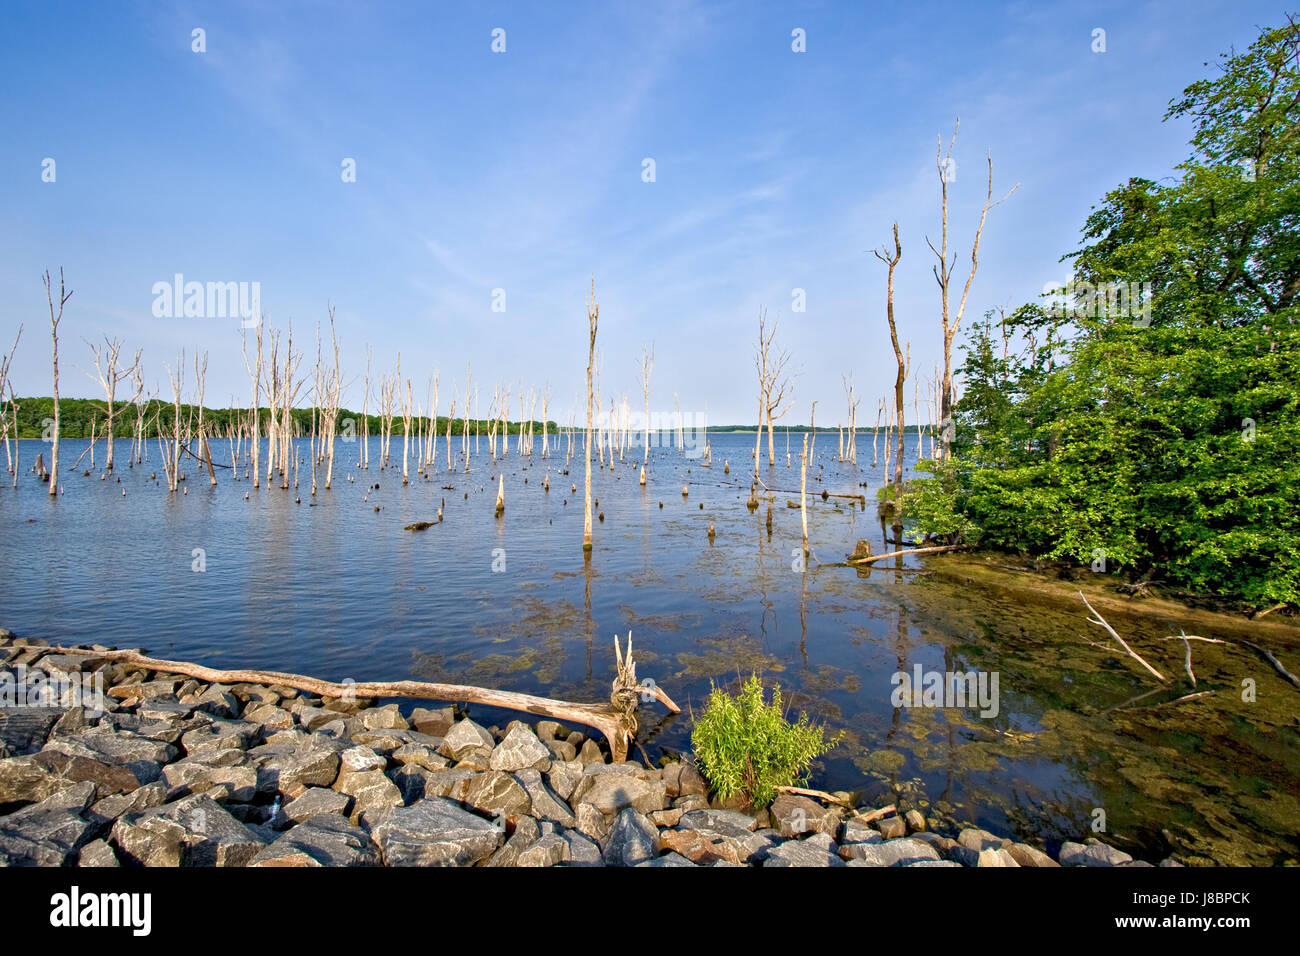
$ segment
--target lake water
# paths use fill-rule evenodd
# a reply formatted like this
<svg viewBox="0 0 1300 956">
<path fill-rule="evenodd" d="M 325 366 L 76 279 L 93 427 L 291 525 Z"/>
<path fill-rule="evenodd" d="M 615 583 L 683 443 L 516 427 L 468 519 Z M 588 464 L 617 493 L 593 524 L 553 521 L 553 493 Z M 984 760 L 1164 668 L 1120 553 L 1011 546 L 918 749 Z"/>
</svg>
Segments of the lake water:
<svg viewBox="0 0 1300 956">
<path fill-rule="evenodd" d="M 1172 851 L 1190 862 L 1276 863 L 1300 858 L 1300 755 L 1294 691 L 1259 662 L 1208 644 L 1196 650 L 1198 678 L 1219 691 L 1211 700 L 1105 711 L 1153 688 L 1132 664 L 1087 642 L 1103 640 L 1084 617 L 943 578 L 892 570 L 816 566 L 843 560 L 860 537 L 886 551 L 874 505 L 884 465 L 873 468 L 871 437 L 858 437 L 858 468 L 837 461 L 837 436 L 823 433 L 816 440 L 808 490 L 864 493 L 869 504 L 810 497 L 811 570 L 799 570 L 800 515 L 785 502 L 799 498 L 798 436 L 791 437 L 792 468 L 777 437 L 778 465 L 760 473 L 774 493 L 771 534 L 765 529 L 766 505 L 747 511 L 754 435 L 712 435 L 713 467 L 671 448 L 652 448 L 647 487 L 637 484 L 640 449 L 592 478 L 600 512 L 589 562 L 582 556 L 582 458 L 576 450 L 566 477 L 564 454 L 521 461 L 513 446 L 505 462 L 505 516 L 494 517 L 497 474 L 483 437 L 468 471 L 447 472 L 444 439 L 439 441 L 440 468 L 402 487 L 400 465 L 379 471 L 376 440 L 369 472 L 356 469 L 359 443 L 339 443 L 333 490 L 311 497 L 304 440 L 299 490 L 262 489 L 222 468 L 215 488 L 192 460 L 185 466 L 187 494 L 168 494 L 155 443 L 145 464 L 125 468 L 129 441 L 118 442 L 118 476 L 71 469 L 87 442 L 62 442 L 64 496 L 52 502 L 29 468 L 46 443 L 23 441 L 20 489 L 0 488 L 0 625 L 57 643 L 101 642 L 217 666 L 287 670 L 335 680 L 444 679 L 589 702 L 606 700 L 614 670 L 613 637 L 633 633 L 639 676 L 653 678 L 684 708 L 673 718 L 657 704 L 642 705 L 640 740 L 649 757 L 688 750 L 692 711 L 698 713 L 713 682 L 730 687 L 753 670 L 783 686 L 788 701 L 847 737 L 815 770 L 812 787 L 858 791 L 870 802 L 914 801 L 941 824 L 973 823 L 1048 847 L 1090 835 L 1104 815 L 1104 839 L 1153 862 Z M 920 665 L 924 671 L 979 671 L 999 676 L 999 713 L 986 719 L 976 710 L 895 707 L 892 677 Z M 1170 632 L 1167 626 L 1107 614 L 1112 624 L 1146 650 Z M 1260 683 L 1257 703 L 1237 700 L 1243 672 Z M 403 526 L 434 518 L 441 504 L 445 520 L 417 534 Z M 511 714 L 473 708 L 480 721 L 503 724 Z M 1162 652 L 1178 673 L 1182 654 L 1169 644 Z M 915 436 L 908 436 L 908 469 L 916 459 Z"/>
</svg>

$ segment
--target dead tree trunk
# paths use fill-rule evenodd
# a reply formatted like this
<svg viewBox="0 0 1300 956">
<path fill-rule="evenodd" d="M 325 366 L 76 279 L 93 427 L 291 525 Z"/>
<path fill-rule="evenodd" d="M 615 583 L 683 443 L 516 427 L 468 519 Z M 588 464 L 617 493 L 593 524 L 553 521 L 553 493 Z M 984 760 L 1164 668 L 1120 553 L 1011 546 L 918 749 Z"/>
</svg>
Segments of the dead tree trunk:
<svg viewBox="0 0 1300 956">
<path fill-rule="evenodd" d="M 956 264 L 956 255 L 948 259 L 948 184 L 953 177 L 951 155 L 959 124 L 958 120 L 945 157 L 941 135 L 938 139 L 936 160 L 941 186 L 941 243 L 938 249 L 927 239 L 927 243 L 939 261 L 932 269 L 940 289 L 943 342 L 943 374 L 941 388 L 942 455 L 945 460 L 950 456 L 950 444 L 953 396 L 952 365 L 951 356 L 952 344 L 964 313 L 969 291 L 978 267 L 978 251 L 980 240 L 989 210 L 1005 201 L 1017 190 L 1019 183 L 997 202 L 992 201 L 993 164 L 990 153 L 988 160 L 987 194 L 973 241 L 971 255 L 971 270 L 965 282 L 961 298 L 955 314 L 951 313 L 949 296 L 952 274 Z"/>
<path fill-rule="evenodd" d="M 894 311 L 894 276 L 896 267 L 901 259 L 901 246 L 898 234 L 898 226 L 896 221 L 893 226 L 894 250 L 891 255 L 886 245 L 875 252 L 876 257 L 886 264 L 888 269 L 887 290 L 887 318 L 892 346 L 896 357 L 897 371 L 895 384 L 896 442 L 896 451 L 894 455 L 894 482 L 896 499 L 902 484 L 905 408 L 904 386 L 906 374 L 906 366 L 898 337 Z"/>
<path fill-rule="evenodd" d="M 592 549 L 592 506 L 591 445 L 593 417 L 593 371 L 595 364 L 595 346 L 597 334 L 599 307 L 594 298 L 594 275 L 587 303 L 587 314 L 589 322 L 589 363 L 587 369 L 587 408 L 586 431 L 584 446 L 585 472 L 584 499 L 584 527 L 583 550 L 589 553 Z"/>
<path fill-rule="evenodd" d="M 58 348 L 58 327 L 61 321 L 66 303 L 74 293 L 70 290 L 66 290 L 63 272 L 61 267 L 59 302 L 56 312 L 52 291 L 52 280 L 48 269 L 44 275 L 44 279 L 50 315 L 52 338 L 53 398 L 52 441 L 49 495 L 57 497 L 59 480 L 58 461 L 60 434 Z"/>
</svg>

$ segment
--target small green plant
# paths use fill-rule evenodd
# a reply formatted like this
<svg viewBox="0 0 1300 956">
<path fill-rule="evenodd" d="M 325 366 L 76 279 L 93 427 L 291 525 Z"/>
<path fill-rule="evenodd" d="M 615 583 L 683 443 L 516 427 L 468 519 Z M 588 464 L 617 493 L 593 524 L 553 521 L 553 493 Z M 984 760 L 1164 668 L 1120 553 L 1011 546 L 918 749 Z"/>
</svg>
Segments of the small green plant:
<svg viewBox="0 0 1300 956">
<path fill-rule="evenodd" d="M 767 806 L 775 799 L 777 787 L 806 783 L 811 762 L 837 745 L 843 733 L 827 741 L 823 727 L 812 725 L 804 712 L 793 725 L 784 716 L 780 686 L 774 687 L 770 704 L 765 701 L 762 683 L 756 675 L 751 675 L 736 698 L 712 685 L 709 700 L 693 731 L 692 742 L 701 771 L 716 793 L 725 800 L 739 792 L 755 808 Z"/>
</svg>

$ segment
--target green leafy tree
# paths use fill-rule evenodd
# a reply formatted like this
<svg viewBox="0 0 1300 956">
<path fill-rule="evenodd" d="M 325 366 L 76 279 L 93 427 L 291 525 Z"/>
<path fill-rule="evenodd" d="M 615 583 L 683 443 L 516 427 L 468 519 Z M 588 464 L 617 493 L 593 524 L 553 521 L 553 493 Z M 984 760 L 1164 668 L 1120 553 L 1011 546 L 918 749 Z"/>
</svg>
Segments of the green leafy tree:
<svg viewBox="0 0 1300 956">
<path fill-rule="evenodd" d="M 1135 579 L 1164 581 L 1188 590 L 1239 599 L 1254 607 L 1300 601 L 1300 327 L 1300 29 L 1293 23 L 1263 32 L 1246 52 L 1227 56 L 1218 76 L 1193 83 L 1171 104 L 1166 118 L 1189 117 L 1193 122 L 1192 153 L 1169 184 L 1135 178 L 1109 193 L 1084 223 L 1082 248 L 1070 255 L 1077 280 L 1097 290 L 1150 282 L 1149 314 L 1106 307 L 1106 296 L 1083 295 L 1069 313 L 1027 305 L 994 327 L 988 320 L 970 330 L 962 372 L 967 389 L 957 409 L 952 469 L 918 483 L 913 493 L 923 499 L 904 504 L 919 534 L 945 535 L 1049 557 L 1102 563 Z"/>
</svg>

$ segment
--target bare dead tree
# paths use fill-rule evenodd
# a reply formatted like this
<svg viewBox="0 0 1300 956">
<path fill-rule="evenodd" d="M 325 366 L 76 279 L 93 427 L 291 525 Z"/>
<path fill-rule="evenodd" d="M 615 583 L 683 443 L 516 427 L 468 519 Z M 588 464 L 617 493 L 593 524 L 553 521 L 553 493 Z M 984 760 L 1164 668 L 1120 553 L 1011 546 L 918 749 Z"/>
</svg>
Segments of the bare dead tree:
<svg viewBox="0 0 1300 956">
<path fill-rule="evenodd" d="M 173 425 L 170 446 L 164 458 L 164 468 L 168 483 L 169 490 L 174 493 L 178 489 L 180 452 L 184 437 L 182 421 L 182 406 L 183 378 L 185 361 L 183 351 L 175 370 L 167 369 L 169 378 L 173 391 Z"/>
<path fill-rule="evenodd" d="M 595 365 L 595 346 L 597 335 L 599 307 L 595 300 L 593 276 L 587 303 L 587 315 L 589 323 L 589 362 L 587 370 L 587 408 L 586 431 L 584 446 L 585 473 L 584 508 L 584 533 L 583 546 L 584 552 L 590 552 L 592 548 L 592 512 L 591 445 L 593 418 L 593 372 Z"/>
<path fill-rule="evenodd" d="M 990 152 L 988 156 L 987 193 L 972 245 L 970 272 L 966 279 L 960 301 L 955 314 L 951 313 L 949 298 L 952 274 L 956 264 L 956 255 L 948 258 L 948 184 L 952 176 L 951 153 L 959 125 L 958 119 L 945 157 L 941 135 L 938 139 L 936 160 L 941 186 L 941 243 L 938 249 L 927 237 L 927 243 L 939 261 L 932 270 L 940 288 L 944 362 L 940 411 L 943 424 L 942 453 L 946 460 L 950 454 L 950 430 L 947 426 L 952 416 L 952 370 L 951 355 L 952 345 L 964 313 L 969 292 L 978 267 L 978 252 L 980 240 L 989 210 L 1006 201 L 1018 188 L 1018 183 L 995 203 L 992 199 L 993 181 L 993 165 Z"/>
<path fill-rule="evenodd" d="M 206 383 L 206 375 L 208 364 L 208 354 L 204 352 L 200 363 L 199 355 L 195 356 L 195 375 L 197 398 L 197 425 L 195 433 L 195 439 L 199 446 L 202 462 L 206 464 L 212 486 L 216 486 L 217 482 L 211 456 L 211 452 L 204 426 L 204 398 Z"/>
<path fill-rule="evenodd" d="M 252 382 L 252 396 L 250 412 L 250 431 L 249 442 L 251 457 L 253 485 L 254 489 L 260 488 L 260 403 L 261 385 L 264 372 L 263 363 L 263 331 L 265 323 L 264 316 L 256 323 L 255 356 L 253 361 L 249 362 L 246 326 L 241 332 L 242 340 L 242 355 L 246 370 Z"/>
<path fill-rule="evenodd" d="M 326 433 L 326 466 L 325 489 L 331 490 L 335 456 L 335 442 L 338 415 L 342 400 L 343 378 L 340 361 L 340 351 L 335 322 L 335 309 L 331 304 L 328 308 L 333 356 L 333 367 L 327 371 L 326 379 L 324 416 Z"/>
<path fill-rule="evenodd" d="M 470 472 L 469 423 L 469 414 L 471 406 L 471 388 L 472 374 L 471 363 L 467 360 L 467 382 L 463 414 L 462 445 L 462 452 L 464 456 L 464 472 Z"/>
<path fill-rule="evenodd" d="M 755 354 L 755 367 L 759 374 L 760 420 L 759 424 L 760 440 L 765 416 L 767 428 L 769 467 L 774 466 L 774 422 L 785 415 L 793 401 L 793 382 L 785 369 L 790 357 L 787 351 L 779 349 L 774 353 L 772 348 L 779 321 L 774 322 L 769 331 L 766 326 L 766 310 L 759 310 L 759 339 Z M 756 439 L 755 474 L 758 473 L 759 443 Z"/>
<path fill-rule="evenodd" d="M 546 459 L 549 454 L 548 419 L 551 396 L 550 386 L 547 382 L 542 397 L 542 458 Z"/>
<path fill-rule="evenodd" d="M 103 347 L 85 340 L 95 360 L 95 375 L 106 396 L 106 403 L 93 402 L 94 406 L 104 412 L 106 423 L 106 472 L 112 473 L 114 468 L 114 425 L 119 408 L 115 400 L 119 382 L 131 379 L 140 366 L 142 351 L 138 349 L 130 366 L 123 365 L 120 358 L 122 343 L 120 339 L 105 337 Z M 124 404 L 129 404 L 134 401 L 138 394 Z"/>
<path fill-rule="evenodd" d="M 897 426 L 896 433 L 897 450 L 894 456 L 894 473 L 893 482 L 896 489 L 901 489 L 902 483 L 905 409 L 904 384 L 907 371 L 903 353 L 900 346 L 894 312 L 894 276 L 896 267 L 901 259 L 901 244 L 899 238 L 897 221 L 893 226 L 894 252 L 890 253 L 887 245 L 874 252 L 875 256 L 887 265 L 888 272 L 887 285 L 887 319 L 892 347 L 896 357 L 897 369 L 895 385 L 895 409 Z"/>
<path fill-rule="evenodd" d="M 18 449 L 17 416 L 17 407 L 9 377 L 11 365 L 24 327 L 20 324 L 10 351 L 0 357 L 0 430 L 5 446 L 7 469 L 14 478 L 14 487 L 17 488 L 17 471 L 18 465 L 16 455 Z M 14 446 L 11 452 L 9 428 L 11 417 L 14 428 Z M 5 393 L 7 387 L 11 395 L 7 407 L 5 403 Z"/>
<path fill-rule="evenodd" d="M 641 361 L 641 371 L 643 386 L 645 421 L 644 437 L 645 443 L 643 454 L 643 470 L 648 461 L 648 451 L 650 443 L 650 381 L 654 363 L 654 346 L 653 342 L 648 346 L 643 346 L 643 353 Z"/>
<path fill-rule="evenodd" d="M 66 289 L 63 271 L 60 267 L 60 283 L 59 302 L 56 310 L 52 288 L 52 279 L 48 269 L 43 276 L 49 309 L 52 337 L 53 399 L 52 441 L 49 495 L 57 497 L 59 476 L 58 467 L 58 459 L 60 435 L 58 345 L 58 327 L 62 319 L 65 305 L 74 292 Z"/>
</svg>

